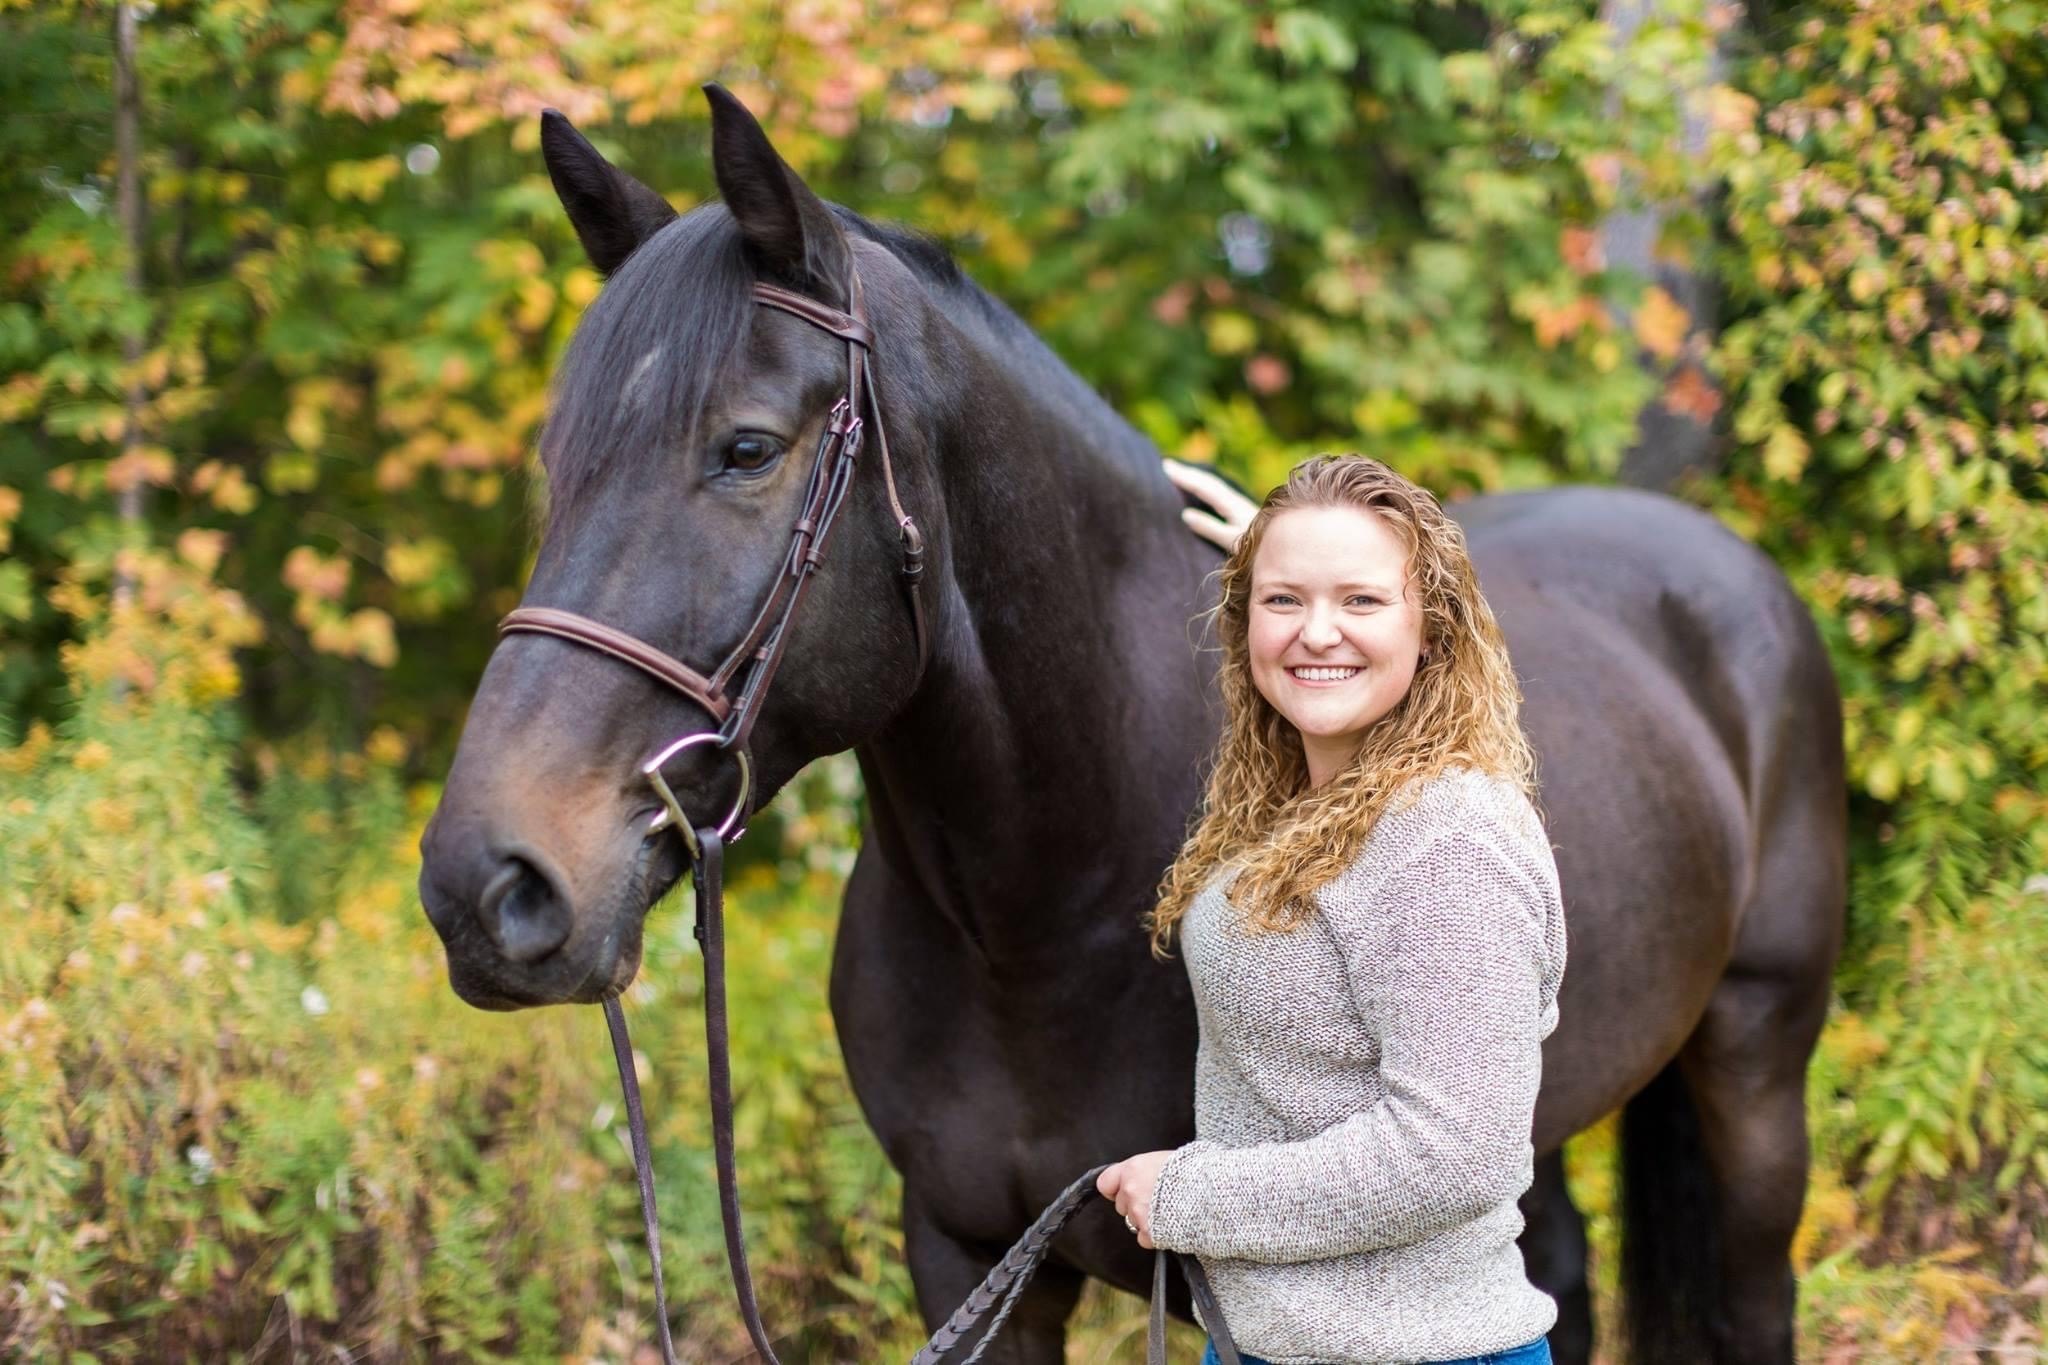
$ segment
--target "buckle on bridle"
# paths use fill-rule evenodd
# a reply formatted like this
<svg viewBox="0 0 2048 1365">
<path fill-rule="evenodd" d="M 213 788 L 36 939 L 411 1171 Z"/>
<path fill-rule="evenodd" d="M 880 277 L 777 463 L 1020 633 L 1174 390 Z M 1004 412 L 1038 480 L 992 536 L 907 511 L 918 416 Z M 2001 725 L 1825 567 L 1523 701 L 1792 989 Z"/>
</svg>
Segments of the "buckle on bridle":
<svg viewBox="0 0 2048 1365">
<path fill-rule="evenodd" d="M 850 405 L 845 397 L 841 397 L 835 404 L 828 416 L 827 432 L 833 435 L 843 435 L 849 430 L 860 425 L 859 418 L 852 413 Z"/>
<path fill-rule="evenodd" d="M 688 748 L 707 742 L 727 749 L 725 738 L 719 731 L 703 731 L 680 737 L 642 765 L 641 771 L 662 801 L 664 809 L 655 816 L 645 832 L 652 835 L 673 824 L 683 838 L 693 863 L 702 858 L 702 846 L 689 820 L 660 770 L 678 754 Z M 736 837 L 735 828 L 739 826 L 751 795 L 752 776 L 750 759 L 745 749 L 731 749 L 738 762 L 740 777 L 739 791 L 732 809 L 716 830 L 721 841 L 730 842 Z"/>
</svg>

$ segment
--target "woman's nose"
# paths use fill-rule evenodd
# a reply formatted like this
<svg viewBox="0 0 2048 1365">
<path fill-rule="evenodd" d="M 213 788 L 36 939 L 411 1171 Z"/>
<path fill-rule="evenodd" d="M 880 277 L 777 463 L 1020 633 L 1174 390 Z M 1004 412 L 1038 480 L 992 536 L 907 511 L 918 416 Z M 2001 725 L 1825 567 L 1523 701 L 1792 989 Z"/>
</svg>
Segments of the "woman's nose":
<svg viewBox="0 0 2048 1365">
<path fill-rule="evenodd" d="M 1304 622 L 1301 635 L 1304 644 L 1311 649 L 1320 650 L 1329 648 L 1337 644 L 1341 638 L 1334 612 L 1324 606 L 1311 606 Z"/>
</svg>

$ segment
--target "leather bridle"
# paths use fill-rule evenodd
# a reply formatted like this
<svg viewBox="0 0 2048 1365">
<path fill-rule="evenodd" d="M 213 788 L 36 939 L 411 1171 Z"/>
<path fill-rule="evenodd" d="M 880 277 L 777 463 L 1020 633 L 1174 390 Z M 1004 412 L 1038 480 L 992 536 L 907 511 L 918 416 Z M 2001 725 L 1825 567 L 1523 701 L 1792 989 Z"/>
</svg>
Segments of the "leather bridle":
<svg viewBox="0 0 2048 1365">
<path fill-rule="evenodd" d="M 499 634 L 540 633 L 578 644 L 630 665 L 700 706 L 718 728 L 686 733 L 646 760 L 641 770 L 663 803 L 647 830 L 649 836 L 672 824 L 688 847 L 697 912 L 694 932 L 705 957 L 705 1009 L 710 1098 L 721 1213 L 734 1288 L 748 1334 L 764 1362 L 779 1365 L 759 1313 L 748 1264 L 738 1199 L 723 946 L 723 848 L 743 832 L 753 794 L 752 765 L 747 747 L 761 704 L 786 648 L 788 628 L 816 572 L 852 483 L 871 415 L 887 497 L 902 540 L 901 579 L 911 612 L 921 678 L 930 656 L 929 630 L 920 590 L 925 542 L 898 493 L 872 370 L 873 332 L 867 322 L 858 270 L 851 272 L 848 313 L 764 282 L 751 286 L 755 303 L 789 313 L 847 343 L 848 388 L 829 413 L 778 576 L 742 638 L 708 677 L 653 645 L 589 617 L 561 609 L 520 607 L 499 622 Z M 1095 1195 L 1096 1167 L 1064 1190 L 913 1360 L 913 1365 L 974 1364 L 988 1349 L 1059 1232 Z M 649 1140 L 627 1025 L 615 993 L 603 1001 L 625 1101 L 651 1266 L 658 1335 L 665 1365 L 678 1365 L 668 1320 Z M 734 754 L 740 777 L 738 793 L 725 821 L 695 829 L 661 771 L 678 753 L 703 744 Z M 1198 1260 L 1178 1257 L 1224 1365 L 1240 1365 L 1240 1358 Z M 1165 1365 L 1166 1251 L 1155 1258 L 1147 1359 L 1150 1365 Z M 964 1359 L 955 1353 L 979 1338 Z"/>
<path fill-rule="evenodd" d="M 919 678 L 929 659 L 929 630 L 920 588 L 924 566 L 924 540 L 899 495 L 872 371 L 873 332 L 865 320 L 861 281 L 855 270 L 849 292 L 851 314 L 765 282 L 752 284 L 753 301 L 796 317 L 846 342 L 847 392 L 830 410 L 778 574 L 743 636 L 708 677 L 655 646 L 592 618 L 557 608 L 518 607 L 499 622 L 499 635 L 523 632 L 549 635 L 591 648 L 635 668 L 701 707 L 718 729 L 682 736 L 642 767 L 664 804 L 647 831 L 651 834 L 673 822 L 697 854 L 692 828 L 660 771 L 682 749 L 709 742 L 734 755 L 740 767 L 740 789 L 733 808 L 719 829 L 728 840 L 737 837 L 751 813 L 752 765 L 747 746 L 762 703 L 787 646 L 789 626 L 822 560 L 854 478 L 869 426 L 864 414 L 870 413 L 888 501 L 900 535 L 902 559 L 900 574 L 915 633 Z"/>
</svg>

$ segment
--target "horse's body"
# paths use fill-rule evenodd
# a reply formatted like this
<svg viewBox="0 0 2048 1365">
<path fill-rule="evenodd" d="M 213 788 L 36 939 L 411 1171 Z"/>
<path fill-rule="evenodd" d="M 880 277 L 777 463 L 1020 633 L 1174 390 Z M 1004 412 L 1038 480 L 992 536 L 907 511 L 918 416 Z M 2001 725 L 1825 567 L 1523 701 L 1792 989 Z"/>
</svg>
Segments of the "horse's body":
<svg viewBox="0 0 2048 1365">
<path fill-rule="evenodd" d="M 714 101 L 719 177 L 734 219 L 669 227 L 659 202 L 551 125 L 549 168 L 612 291 L 651 291 L 658 264 L 625 263 L 642 242 L 737 234 L 752 265 L 816 292 L 857 263 L 877 333 L 877 376 L 908 504 L 931 544 L 932 658 L 920 674 L 888 568 L 895 541 L 873 488 L 857 492 L 754 739 L 756 762 L 770 792 L 812 757 L 855 746 L 871 818 L 847 891 L 832 978 L 832 1005 L 854 1090 L 904 1183 L 906 1252 L 927 1320 L 950 1312 L 1039 1209 L 1084 1168 L 1191 1138 L 1194 1018 L 1182 966 L 1152 961 L 1138 922 L 1186 828 L 1219 719 L 1209 656 L 1193 648 L 1215 554 L 1187 535 L 1155 452 L 998 304 L 904 238 L 823 213 L 736 107 Z M 1845 806 L 1836 689 L 1810 620 L 1774 567 L 1707 517 L 1662 498 L 1608 489 L 1478 498 L 1458 510 L 1523 684 L 1568 911 L 1571 958 L 1536 1115 L 1537 1172 L 1523 1244 L 1533 1278 L 1561 1300 L 1558 1358 L 1583 1361 L 1591 1343 L 1582 1226 L 1565 1193 L 1558 1150 L 1565 1138 L 1626 1103 L 1630 1285 L 1641 1360 L 1791 1360 L 1791 1243 L 1805 1185 L 1804 1071 L 1825 1007 L 1842 914 Z M 630 979 L 644 908 L 682 868 L 671 839 L 646 840 L 637 759 L 704 720 L 629 671 L 559 641 L 523 636 L 493 657 L 425 849 L 424 894 L 465 997 L 494 1007 L 591 998 Z M 739 632 L 747 592 L 781 545 L 779 474 L 742 484 L 698 476 L 695 450 L 639 471 L 550 465 L 577 503 L 557 508 L 528 599 L 612 620 L 684 658 L 708 658 Z M 788 430 L 792 480 L 831 391 L 830 357 L 791 323 L 742 323 L 746 379 L 715 391 L 701 426 Z M 1066 1234 L 990 1358 L 1043 1365 L 1062 1359 L 1063 1322 L 1087 1274 L 1143 1293 L 1151 1263 L 1107 1207 Z M 565 925 L 560 948 L 535 960 L 492 951 L 513 912 Z M 705 765 L 684 798 L 709 814 L 731 797 L 727 773 Z M 608 314 L 582 364 L 632 361 Z M 686 309 L 686 297 L 651 293 L 619 307 Z"/>
</svg>

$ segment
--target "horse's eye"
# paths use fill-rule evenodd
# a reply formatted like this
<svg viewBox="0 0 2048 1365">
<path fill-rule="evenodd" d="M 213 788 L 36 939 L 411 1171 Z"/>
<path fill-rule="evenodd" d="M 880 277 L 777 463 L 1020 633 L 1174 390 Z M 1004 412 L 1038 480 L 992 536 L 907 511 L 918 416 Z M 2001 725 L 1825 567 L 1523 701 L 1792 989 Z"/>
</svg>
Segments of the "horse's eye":
<svg viewBox="0 0 2048 1365">
<path fill-rule="evenodd" d="M 756 472 L 764 469 L 783 453 L 785 448 L 782 442 L 773 436 L 758 432 L 741 432 L 734 436 L 727 446 L 726 461 L 727 467 L 744 472 Z"/>
</svg>

